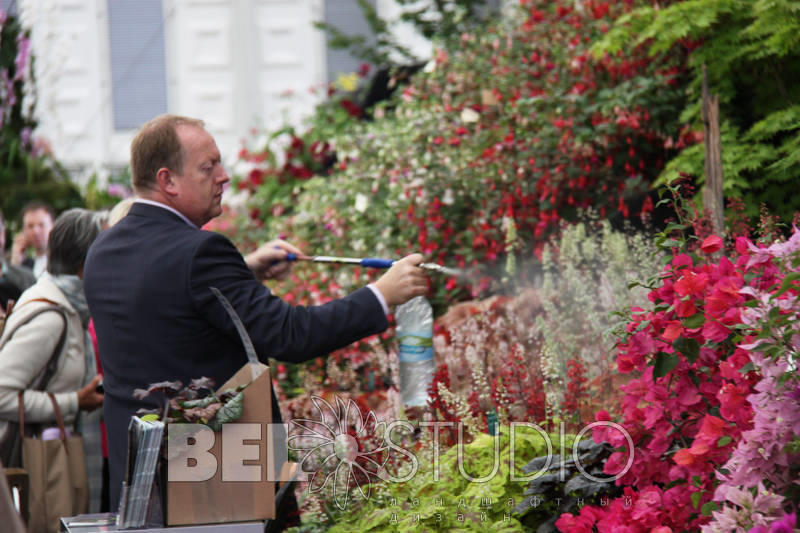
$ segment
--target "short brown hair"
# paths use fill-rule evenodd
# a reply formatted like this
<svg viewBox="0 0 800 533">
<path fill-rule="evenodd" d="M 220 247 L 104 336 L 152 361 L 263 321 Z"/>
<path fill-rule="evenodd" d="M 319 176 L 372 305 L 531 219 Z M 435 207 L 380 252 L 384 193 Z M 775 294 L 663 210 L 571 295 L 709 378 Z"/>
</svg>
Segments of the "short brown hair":
<svg viewBox="0 0 800 533">
<path fill-rule="evenodd" d="M 25 204 L 22 208 L 20 212 L 20 219 L 23 220 L 26 213 L 42 210 L 50 215 L 51 221 L 55 219 L 56 215 L 54 209 L 50 205 L 43 201 L 39 200 L 32 200 Z"/>
<path fill-rule="evenodd" d="M 182 146 L 177 133 L 177 127 L 185 125 L 204 128 L 203 121 L 186 117 L 166 114 L 156 117 L 145 124 L 133 139 L 130 150 L 131 160 L 132 186 L 137 193 L 146 190 L 152 189 L 156 181 L 156 174 L 160 168 L 165 167 L 179 173 L 183 173 L 183 155 Z"/>
</svg>

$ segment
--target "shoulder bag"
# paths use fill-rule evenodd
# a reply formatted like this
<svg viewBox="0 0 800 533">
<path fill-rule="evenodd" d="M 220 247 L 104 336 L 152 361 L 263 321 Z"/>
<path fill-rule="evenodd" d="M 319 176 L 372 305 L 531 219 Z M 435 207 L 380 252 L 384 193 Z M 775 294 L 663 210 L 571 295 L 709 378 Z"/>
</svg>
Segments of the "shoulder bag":
<svg viewBox="0 0 800 533">
<path fill-rule="evenodd" d="M 88 512 L 89 500 L 88 480 L 82 438 L 78 435 L 68 434 L 58 405 L 53 394 L 47 393 L 55 411 L 60 438 L 47 440 L 37 437 L 23 436 L 22 443 L 23 466 L 29 477 L 29 510 L 28 533 L 58 533 L 61 517 L 74 516 Z M 20 432 L 25 435 L 23 392 L 19 391 L 18 397 Z"/>
</svg>

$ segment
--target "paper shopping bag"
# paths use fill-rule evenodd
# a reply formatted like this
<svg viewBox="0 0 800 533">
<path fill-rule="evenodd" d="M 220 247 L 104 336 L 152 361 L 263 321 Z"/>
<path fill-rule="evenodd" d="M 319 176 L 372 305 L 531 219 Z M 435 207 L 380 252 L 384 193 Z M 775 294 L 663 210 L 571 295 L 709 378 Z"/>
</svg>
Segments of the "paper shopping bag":
<svg viewBox="0 0 800 533">
<path fill-rule="evenodd" d="M 50 440 L 27 436 L 23 438 L 22 447 L 23 466 L 29 477 L 29 512 L 28 533 L 54 533 L 59 531 L 60 518 L 88 512 L 89 498 L 88 479 L 82 438 L 78 435 L 68 436 L 60 411 L 53 395 L 48 394 L 55 410 L 61 438 Z M 24 435 L 24 414 L 19 422 Z M 18 399 L 21 403 L 21 394 Z"/>
<path fill-rule="evenodd" d="M 177 433 L 171 425 L 167 427 L 168 439 L 167 504 L 166 525 L 180 525 L 262 520 L 275 518 L 275 481 L 268 481 L 268 467 L 274 466 L 269 458 L 273 448 L 268 441 L 268 425 L 272 422 L 271 383 L 269 368 L 259 363 L 260 375 L 253 380 L 252 367 L 248 362 L 226 383 L 220 387 L 220 391 L 245 384 L 242 415 L 236 422 L 224 425 L 222 432 L 211 432 L 207 428 L 185 442 L 176 444 L 175 439 L 182 440 L 184 435 Z M 185 447 L 185 452 L 173 453 L 174 447 Z M 200 469 L 194 476 L 192 468 Z M 213 465 L 213 475 L 205 479 L 211 472 Z"/>
</svg>

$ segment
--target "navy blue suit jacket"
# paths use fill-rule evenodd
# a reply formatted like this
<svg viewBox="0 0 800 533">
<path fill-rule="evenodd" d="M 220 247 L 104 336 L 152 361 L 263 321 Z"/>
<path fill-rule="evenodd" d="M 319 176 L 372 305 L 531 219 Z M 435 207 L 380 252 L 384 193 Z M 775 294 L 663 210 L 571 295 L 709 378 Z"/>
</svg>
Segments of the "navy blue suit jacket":
<svg viewBox="0 0 800 533">
<path fill-rule="evenodd" d="M 84 270 L 85 291 L 97 334 L 99 354 L 103 368 L 105 393 L 104 412 L 108 436 L 112 510 L 117 508 L 127 449 L 127 429 L 130 418 L 139 408 L 154 406 L 131 397 L 135 388 L 147 388 L 148 384 L 166 380 L 180 380 L 185 384 L 195 377 L 212 377 L 220 386 L 248 361 L 234 323 L 209 288 L 216 287 L 226 296 L 243 322 L 262 361 L 270 357 L 283 361 L 297 363 L 314 358 L 386 329 L 388 324 L 380 303 L 369 288 L 362 288 L 344 298 L 314 307 L 291 306 L 274 295 L 254 277 L 238 251 L 226 237 L 191 226 L 169 210 L 136 202 L 126 217 L 99 236 L 89 251 Z M 279 420 L 276 400 L 273 394 L 273 418 Z"/>
</svg>

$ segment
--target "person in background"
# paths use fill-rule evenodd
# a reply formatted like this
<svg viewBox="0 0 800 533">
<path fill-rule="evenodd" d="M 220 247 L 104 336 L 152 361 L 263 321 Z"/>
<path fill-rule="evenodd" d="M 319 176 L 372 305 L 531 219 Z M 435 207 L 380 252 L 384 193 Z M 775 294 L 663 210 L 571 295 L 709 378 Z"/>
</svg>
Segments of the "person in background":
<svg viewBox="0 0 800 533">
<path fill-rule="evenodd" d="M 23 225 L 22 229 L 15 237 L 12 247 L 12 263 L 30 268 L 37 279 L 46 269 L 48 237 L 53 225 L 55 215 L 53 209 L 45 203 L 40 201 L 32 201 L 24 206 L 21 213 Z"/>
<path fill-rule="evenodd" d="M 211 219 L 220 215 L 223 187 L 230 180 L 222 165 L 219 148 L 200 120 L 163 114 L 144 125 L 131 143 L 131 166 L 134 192 L 138 195 L 127 216 L 99 236 L 87 256 L 85 273 L 86 293 L 95 325 L 104 373 L 105 402 L 104 409 L 108 435 L 112 509 L 117 507 L 124 474 L 129 420 L 139 409 L 158 406 L 153 399 L 134 399 L 133 391 L 157 382 L 179 380 L 185 383 L 202 376 L 213 379 L 218 386 L 228 381 L 248 360 L 235 325 L 211 289 L 215 288 L 230 302 L 250 336 L 259 359 L 302 363 L 387 329 L 389 309 L 427 291 L 427 277 L 418 265 L 424 258 L 417 253 L 398 260 L 379 280 L 346 296 L 318 306 L 291 306 L 273 294 L 262 281 L 287 275 L 290 268 L 286 253 L 302 253 L 282 240 L 267 242 L 245 258 L 224 235 L 199 229 Z M 277 511 L 281 519 L 293 513 L 290 502 Z M 280 410 L 273 392 L 273 421 L 280 422 Z"/>
<path fill-rule="evenodd" d="M 105 226 L 110 227 L 114 225 L 127 215 L 136 198 L 134 197 L 128 197 L 118 202 L 109 212 Z"/>
<path fill-rule="evenodd" d="M 5 313 L 8 300 L 17 300 L 22 293 L 37 281 L 30 270 L 26 268 L 14 265 L 5 260 L 6 234 L 6 225 L 4 216 L 2 210 L 0 210 L 0 312 Z"/>
<path fill-rule="evenodd" d="M 55 413 L 47 393 L 53 393 L 66 423 L 83 434 L 90 485 L 90 508 L 99 508 L 100 474 L 100 461 L 92 462 L 92 456 L 100 457 L 99 424 L 90 424 L 78 414 L 94 411 L 103 404 L 104 395 L 96 390 L 101 378 L 96 373 L 94 354 L 87 332 L 89 312 L 83 289 L 83 267 L 89 247 L 101 230 L 94 213 L 83 209 L 71 209 L 59 215 L 49 236 L 47 272 L 42 275 L 34 285 L 24 292 L 8 317 L 0 342 L 0 443 L 4 442 L 8 421 L 18 421 L 18 392 L 22 390 L 26 421 L 45 426 L 56 423 Z M 56 357 L 56 365 L 47 364 Z"/>
</svg>

